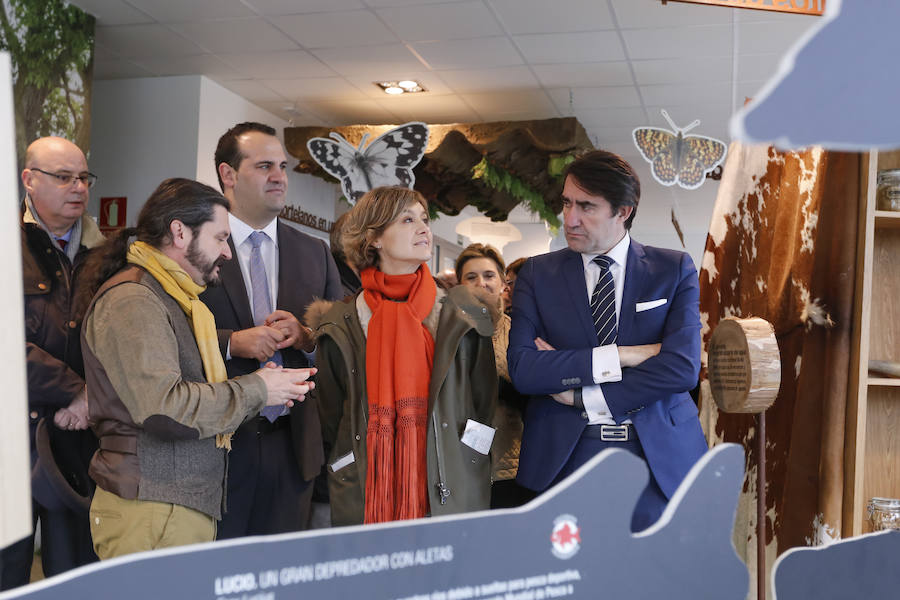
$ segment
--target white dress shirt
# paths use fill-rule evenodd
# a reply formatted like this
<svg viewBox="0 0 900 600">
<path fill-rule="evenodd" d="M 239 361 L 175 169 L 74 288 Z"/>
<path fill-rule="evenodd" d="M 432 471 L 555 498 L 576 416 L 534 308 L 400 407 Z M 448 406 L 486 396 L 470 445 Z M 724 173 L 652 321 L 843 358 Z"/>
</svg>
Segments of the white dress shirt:
<svg viewBox="0 0 900 600">
<path fill-rule="evenodd" d="M 617 345 L 616 344 L 594 347 L 592 355 L 592 365 L 593 379 L 595 384 L 621 381 L 622 375 Z M 627 259 L 630 242 L 630 237 L 627 230 L 622 240 L 605 254 L 614 261 L 610 266 L 610 272 L 613 278 L 615 289 L 615 310 L 618 324 L 624 289 Z M 600 385 L 582 387 L 582 399 L 588 418 L 588 424 L 615 424 L 602 391 Z M 588 303 L 601 275 L 601 267 L 592 261 L 599 254 L 582 254 Z M 623 423 L 631 423 L 629 419 Z"/>
<path fill-rule="evenodd" d="M 250 306 L 252 311 L 253 302 L 249 266 L 252 245 L 249 240 L 249 236 L 256 230 L 251 227 L 230 213 L 228 214 L 232 240 L 236 251 L 234 259 L 238 261 L 247 293 Z M 272 307 L 274 311 L 277 302 L 279 257 L 277 243 L 277 219 L 273 219 L 264 229 L 260 230 L 268 236 L 259 247 L 265 268 Z M 226 360 L 231 360 L 230 345 L 230 339 L 226 350 Z"/>
<path fill-rule="evenodd" d="M 252 246 L 248 238 L 256 230 L 229 213 L 229 221 L 232 240 L 236 250 L 236 258 L 239 264 L 251 308 L 253 303 L 249 265 Z M 278 295 L 278 275 L 279 264 L 277 226 L 277 219 L 273 219 L 262 231 L 269 238 L 264 240 L 260 247 L 261 256 L 265 267 L 269 289 L 272 311 L 276 307 Z"/>
</svg>

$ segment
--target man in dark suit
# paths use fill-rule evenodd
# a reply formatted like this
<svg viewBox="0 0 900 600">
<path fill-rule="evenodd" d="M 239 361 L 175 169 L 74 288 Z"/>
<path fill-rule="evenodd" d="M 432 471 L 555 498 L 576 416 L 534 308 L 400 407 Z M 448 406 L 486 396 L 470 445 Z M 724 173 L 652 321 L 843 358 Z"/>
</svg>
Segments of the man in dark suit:
<svg viewBox="0 0 900 600">
<path fill-rule="evenodd" d="M 222 191 L 231 204 L 230 222 L 233 259 L 222 265 L 220 273 L 221 286 L 208 289 L 201 297 L 215 315 L 220 344 L 230 378 L 256 370 L 268 361 L 294 368 L 310 366 L 315 344 L 308 329 L 297 320 L 313 298 L 339 299 L 342 295 L 339 273 L 327 245 L 276 219 L 285 204 L 287 188 L 287 157 L 274 129 L 259 123 L 240 123 L 224 134 L 219 141 L 214 158 Z M 226 511 L 217 531 L 220 539 L 249 535 L 271 534 L 305 529 L 308 523 L 313 481 L 324 461 L 317 404 L 314 394 L 288 411 L 275 413 L 267 410 L 245 422 L 234 435 L 230 454 Z"/>
<path fill-rule="evenodd" d="M 699 278 L 690 256 L 682 252 L 644 246 L 629 237 L 640 195 L 640 183 L 630 164 L 606 151 L 593 151 L 569 165 L 563 191 L 563 215 L 568 248 L 529 259 L 519 272 L 514 293 L 508 359 L 513 382 L 520 392 L 533 395 L 528 401 L 517 482 L 539 492 L 564 478 L 605 448 L 622 448 L 647 461 L 652 476 L 633 513 L 632 530 L 639 531 L 654 523 L 687 472 L 707 448 L 690 392 L 696 385 L 700 364 Z"/>
</svg>

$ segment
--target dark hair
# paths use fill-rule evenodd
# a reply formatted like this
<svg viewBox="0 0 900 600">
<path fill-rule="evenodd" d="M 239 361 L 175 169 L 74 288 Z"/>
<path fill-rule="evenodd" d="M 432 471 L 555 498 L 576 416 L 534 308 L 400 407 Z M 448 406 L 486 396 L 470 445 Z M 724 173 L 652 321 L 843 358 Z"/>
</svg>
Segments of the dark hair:
<svg viewBox="0 0 900 600">
<path fill-rule="evenodd" d="M 464 249 L 457 258 L 455 265 L 455 271 L 458 279 L 461 283 L 464 265 L 470 260 L 480 258 L 485 258 L 494 262 L 497 268 L 497 273 L 500 278 L 504 278 L 506 269 L 505 264 L 499 251 L 494 246 L 478 243 L 473 243 Z"/>
<path fill-rule="evenodd" d="M 507 276 L 511 274 L 517 276 L 520 269 L 524 265 L 528 258 L 529 257 L 520 257 L 508 265 L 507 264 L 506 273 Z"/>
<path fill-rule="evenodd" d="M 636 213 L 640 197 L 640 181 L 632 166 L 619 156 L 605 150 L 593 150 L 579 157 L 569 165 L 564 174 L 566 176 L 571 176 L 575 185 L 592 196 L 601 196 L 609 203 L 614 215 L 622 206 L 632 206 L 634 210 L 624 224 L 626 229 L 630 229 Z"/>
<path fill-rule="evenodd" d="M 239 148 L 238 137 L 249 132 L 257 132 L 272 136 L 276 136 L 276 130 L 268 125 L 256 122 L 243 122 L 234 126 L 221 136 L 217 144 L 214 157 L 216 172 L 221 191 L 224 191 L 224 183 L 219 173 L 218 168 L 221 163 L 225 163 L 237 170 L 244 157 Z"/>
<path fill-rule="evenodd" d="M 132 236 L 156 248 L 161 248 L 171 240 L 170 224 L 177 219 L 190 229 L 195 235 L 203 224 L 212 221 L 216 204 L 229 210 L 229 202 L 221 193 L 211 187 L 196 181 L 182 178 L 173 178 L 163 181 L 149 197 L 139 214 L 136 227 L 123 229 L 90 254 L 85 264 L 86 282 L 82 290 L 89 300 L 104 282 L 127 265 L 126 257 L 129 246 L 129 240 Z"/>
</svg>

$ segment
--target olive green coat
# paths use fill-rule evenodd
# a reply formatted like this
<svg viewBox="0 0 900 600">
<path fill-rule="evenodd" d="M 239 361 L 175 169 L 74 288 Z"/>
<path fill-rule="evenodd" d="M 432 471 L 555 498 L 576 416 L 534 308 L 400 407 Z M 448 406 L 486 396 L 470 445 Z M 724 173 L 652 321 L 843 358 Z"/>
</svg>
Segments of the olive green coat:
<svg viewBox="0 0 900 600">
<path fill-rule="evenodd" d="M 497 378 L 491 337 L 493 332 L 492 311 L 462 285 L 445 294 L 440 288 L 434 307 L 424 323 L 435 338 L 435 353 L 429 392 L 427 446 L 427 471 L 430 512 L 433 516 L 488 509 L 490 504 L 491 464 L 489 456 L 477 452 L 460 441 L 468 419 L 491 425 L 497 397 Z M 318 334 L 317 366 L 319 370 L 316 379 L 323 436 L 328 454 L 327 464 L 332 520 L 333 525 L 350 525 L 363 523 L 367 457 L 366 444 L 368 409 L 365 367 L 366 329 L 371 312 L 360 294 L 349 301 L 331 304 L 319 303 L 307 313 L 307 322 Z"/>
</svg>

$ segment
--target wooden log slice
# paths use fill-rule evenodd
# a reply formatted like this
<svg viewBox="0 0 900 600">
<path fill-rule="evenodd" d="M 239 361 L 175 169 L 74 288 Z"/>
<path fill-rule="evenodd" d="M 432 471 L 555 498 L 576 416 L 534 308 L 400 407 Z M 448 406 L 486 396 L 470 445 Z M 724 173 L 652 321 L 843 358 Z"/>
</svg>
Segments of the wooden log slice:
<svg viewBox="0 0 900 600">
<path fill-rule="evenodd" d="M 719 322 L 710 339 L 708 358 L 708 375 L 712 394 L 720 410 L 731 413 L 759 413 L 765 411 L 774 402 L 780 386 L 781 376 L 781 365 L 780 354 L 772 325 L 766 320 L 759 318 L 740 319 L 733 317 L 727 317 Z"/>
</svg>

